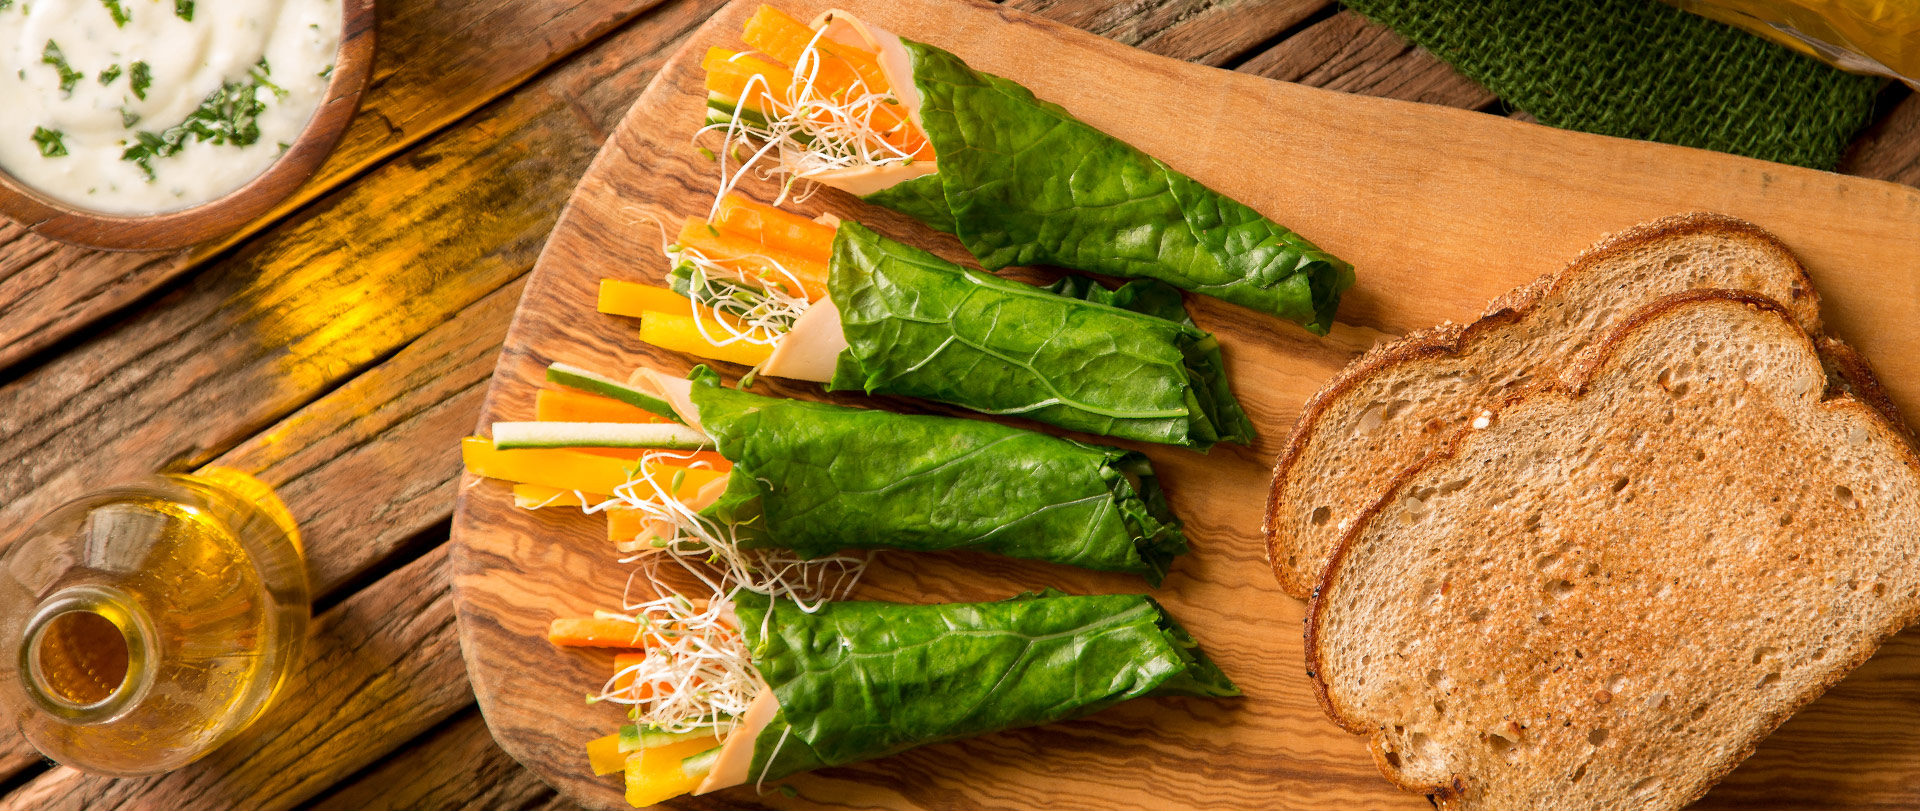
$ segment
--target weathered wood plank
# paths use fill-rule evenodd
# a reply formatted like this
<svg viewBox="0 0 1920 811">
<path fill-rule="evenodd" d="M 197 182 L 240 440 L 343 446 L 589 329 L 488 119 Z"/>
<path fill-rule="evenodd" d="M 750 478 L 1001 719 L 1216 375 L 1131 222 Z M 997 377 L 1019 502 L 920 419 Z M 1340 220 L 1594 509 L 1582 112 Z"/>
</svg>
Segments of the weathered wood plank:
<svg viewBox="0 0 1920 811">
<path fill-rule="evenodd" d="M 457 443 L 472 427 L 500 342 L 524 284 L 518 279 L 472 305 L 371 370 L 211 462 L 250 472 L 276 487 L 303 528 L 311 584 L 316 598 L 325 598 L 403 548 L 414 536 L 448 519 L 462 470 Z M 0 734 L 0 776 L 14 774 L 40 760 L 37 753 L 9 729 Z"/>
<path fill-rule="evenodd" d="M 348 527 L 374 527 L 376 538 L 359 537 L 343 548 L 314 550 L 316 582 L 323 587 L 350 574 L 342 570 L 381 556 L 360 551 L 359 544 L 382 549 L 405 538 L 411 530 L 392 526 L 394 514 L 431 509 L 437 498 L 443 516 L 459 466 L 454 440 L 470 426 L 478 404 L 476 384 L 484 381 L 519 288 L 517 282 L 468 309 L 454 322 L 430 333 L 404 352 L 214 462 L 262 472 L 262 477 L 280 486 L 312 539 L 341 538 Z M 544 798 L 552 792 L 495 746 L 476 715 L 453 722 L 315 804 L 319 808 L 410 807 L 418 804 L 514 806 Z M 465 423 L 458 428 L 411 432 L 435 435 L 436 442 L 408 441 L 403 454 L 384 444 L 365 445 L 364 435 L 390 430 L 396 419 L 411 419 L 424 404 L 445 413 L 461 413 Z M 379 492 L 391 486 L 406 487 L 400 504 L 390 506 L 379 500 L 323 498 L 320 492 L 350 481 Z M 383 403 L 372 415 L 357 414 L 361 403 Z M 343 446 L 362 461 L 334 458 Z M 367 467 L 363 474 L 341 471 L 340 465 Z M 453 328 L 471 322 L 479 329 Z M 558 808 L 571 806 L 555 797 Z"/>
<path fill-rule="evenodd" d="M 1920 92 L 1909 96 L 1859 136 L 1844 155 L 1837 170 L 1845 173 L 1920 186 Z"/>
<path fill-rule="evenodd" d="M 525 282 L 519 278 L 475 302 L 386 361 L 217 458 L 211 463 L 251 472 L 276 488 L 299 522 L 308 551 L 308 570 L 316 598 L 325 598 L 378 565 L 421 533 L 448 518 L 462 471 L 458 440 L 471 432 L 501 342 Z"/>
<path fill-rule="evenodd" d="M 443 808 L 527 808 L 541 806 L 555 799 L 555 792 L 501 750 L 493 741 L 478 710 L 469 710 L 366 772 L 356 776 L 310 806 L 307 811 L 379 811 L 384 809 Z"/>
<path fill-rule="evenodd" d="M 134 779 L 102 778 L 64 767 L 55 768 L 0 800 L 0 809 L 217 808 L 279 809 L 291 807 L 380 758 L 394 745 L 411 739 L 473 702 L 461 660 L 450 598 L 442 572 L 447 550 L 444 544 L 317 618 L 302 665 L 292 672 L 279 701 L 234 741 L 200 761 L 166 775 Z"/>
<path fill-rule="evenodd" d="M 1007 5 L 1161 55 L 1216 66 L 1243 55 L 1332 4 L 1329 0 L 1011 0 Z"/>
<path fill-rule="evenodd" d="M 276 486 L 302 525 L 314 594 L 328 596 L 405 546 L 411 537 L 447 520 L 461 471 L 457 443 L 471 428 L 500 342 L 524 281 L 516 280 L 470 306 L 369 371 L 213 461 L 253 473 Z M 18 736 L 0 736 L 0 774 L 10 774 L 38 759 Z"/>
<path fill-rule="evenodd" d="M 1240 65 L 1238 71 L 1334 90 L 1470 109 L 1478 108 L 1494 101 L 1496 96 L 1427 51 L 1415 46 L 1386 27 L 1365 20 L 1354 12 L 1345 10 L 1309 27 Z"/>
<path fill-rule="evenodd" d="M 457 438 L 471 430 L 480 387 L 527 271 L 574 182 L 611 124 L 684 32 L 713 10 L 718 0 L 675 3 L 615 36 L 594 52 L 484 112 L 472 123 L 371 174 L 317 213 L 275 229 L 257 245 L 129 321 L 0 390 L 0 455 L 20 461 L 0 471 L 1 525 L 13 525 L 91 486 L 157 469 L 203 464 L 367 365 L 411 343 L 384 372 L 367 375 L 220 459 L 279 484 L 308 531 L 314 581 L 323 592 L 365 571 L 427 524 L 446 520 L 458 471 Z M 37 761 L 37 756 L 9 731 L 0 735 L 0 779 Z M 432 441 L 392 448 L 367 439 L 411 422 L 432 425 Z M 371 502 L 327 501 L 325 491 L 353 487 L 356 480 L 385 486 Z"/>
<path fill-rule="evenodd" d="M 302 525 L 315 597 L 326 597 L 404 547 L 413 536 L 447 520 L 461 471 L 457 441 L 471 430 L 501 340 L 524 282 L 518 279 L 471 306 L 386 361 L 212 462 L 254 473 L 277 488 Z M 0 735 L 0 774 L 12 774 L 39 758 L 17 735 Z"/>
<path fill-rule="evenodd" d="M 1256 532 L 1270 456 L 1302 402 L 1343 363 L 1347 325 L 1395 333 L 1478 311 L 1488 299 L 1565 261 L 1605 231 L 1695 207 L 1725 208 L 1774 228 L 1807 257 L 1813 273 L 1847 273 L 1825 289 L 1834 312 L 1866 327 L 1847 336 L 1911 342 L 1911 300 L 1870 294 L 1875 285 L 1898 290 L 1912 258 L 1920 196 L 1909 190 L 1713 154 L 1522 125 L 1493 115 L 1322 92 L 1172 63 L 1008 13 L 953 4 L 834 0 L 896 31 L 931 30 L 977 67 L 1015 77 L 1041 95 L 1293 225 L 1357 264 L 1361 278 L 1332 341 L 1290 333 L 1244 311 L 1193 297 L 1194 319 L 1220 336 L 1240 400 L 1264 437 L 1250 449 L 1218 448 L 1204 458 L 1177 449 L 1147 448 L 1195 547 L 1156 594 L 1248 694 L 1237 702 L 1136 702 L 1065 724 L 962 741 L 789 780 L 799 795 L 711 799 L 813 808 L 1004 806 L 1043 797 L 1056 807 L 1164 806 L 1203 795 L 1211 807 L 1410 807 L 1421 802 L 1383 781 L 1357 738 L 1327 722 L 1299 672 L 1299 603 L 1276 593 Z M 541 636 L 550 618 L 608 606 L 626 583 L 626 570 L 611 566 L 596 517 L 515 511 L 501 482 L 482 482 L 462 492 L 451 564 L 471 678 L 502 747 L 572 798 L 593 806 L 618 807 L 617 783 L 579 768 L 579 746 L 619 723 L 618 709 L 553 699 L 603 680 L 609 656 L 554 650 Z M 604 274 L 657 283 L 665 268 L 655 245 L 627 238 L 632 220 L 704 210 L 713 169 L 686 147 L 704 98 L 695 59 L 680 59 L 635 107 L 581 184 L 532 277 L 488 396 L 487 419 L 522 419 L 547 361 L 561 360 L 620 373 L 638 364 L 673 373 L 690 365 L 686 356 L 636 345 L 629 324 L 592 315 L 593 291 Z M 862 582 L 861 597 L 918 601 L 980 599 L 1042 585 L 1092 593 L 1139 588 L 1125 579 L 965 555 L 881 555 Z M 1811 726 L 1804 741 L 1837 785 L 1877 782 L 1883 798 L 1920 791 L 1911 768 L 1855 775 L 1869 760 L 1846 757 L 1864 736 L 1843 718 L 1872 718 L 1888 692 L 1860 702 L 1836 701 L 1829 724 Z M 1334 50 L 1316 82 L 1479 107 L 1491 97 L 1414 93 L 1400 75 L 1346 70 Z M 801 207 L 869 220 L 902 239 L 938 250 L 951 244 L 831 192 Z M 725 44 L 748 9 L 729 9 L 699 41 Z M 1287 127 L 1218 128 L 1220 119 L 1287 121 Z M 1307 29 L 1338 33 L 1359 20 L 1334 17 Z M 814 397 L 816 388 L 768 383 L 772 391 Z M 1894 349 L 1874 355 L 1894 365 L 1914 354 Z M 1484 262 L 1488 243 L 1514 261 Z M 1165 98 L 1201 98 L 1200 105 L 1155 104 Z M 1881 766 L 1915 754 L 1902 750 L 1870 764 Z"/>
<path fill-rule="evenodd" d="M 572 100 L 556 81 L 517 94 L 455 133 L 395 161 L 219 266 L 191 285 L 0 390 L 0 456 L 16 461 L 0 471 L 0 491 L 9 501 L 0 516 L 32 514 L 92 483 L 179 463 L 191 466 L 204 462 L 526 272 L 577 172 L 595 150 L 597 133 L 571 116 Z"/>
<path fill-rule="evenodd" d="M 660 0 L 554 0 L 537 4 L 510 0 L 448 0 L 444 2 L 378 3 L 379 55 L 362 108 L 336 150 L 308 184 L 273 211 L 232 236 L 188 250 L 163 253 L 110 253 L 63 245 L 35 235 L 12 223 L 0 224 L 0 369 L 7 367 L 144 296 L 244 238 L 512 89 L 537 72 L 655 5 Z"/>
</svg>

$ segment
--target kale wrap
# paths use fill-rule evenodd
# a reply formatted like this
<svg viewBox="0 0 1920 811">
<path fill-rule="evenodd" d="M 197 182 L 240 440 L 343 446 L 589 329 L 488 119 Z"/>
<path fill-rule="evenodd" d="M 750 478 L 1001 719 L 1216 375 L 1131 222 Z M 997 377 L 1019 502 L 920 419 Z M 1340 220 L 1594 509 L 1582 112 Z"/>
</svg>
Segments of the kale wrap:
<svg viewBox="0 0 1920 811">
<path fill-rule="evenodd" d="M 1002 602 L 911 605 L 876 602 L 834 602 L 809 615 L 793 605 L 742 592 L 734 606 L 758 670 L 779 707 L 754 739 L 748 781 L 772 780 L 799 772 L 883 757 L 923 745 L 1077 718 L 1130 699 L 1155 696 L 1229 697 L 1240 691 L 1156 601 L 1143 595 L 1063 596 L 1057 592 L 1026 594 Z"/>
<path fill-rule="evenodd" d="M 722 494 L 701 513 L 734 528 L 742 548 L 780 547 L 810 559 L 850 548 L 881 548 L 923 551 L 962 549 L 1138 575 L 1157 585 L 1188 546 L 1147 459 L 1139 453 L 1101 447 L 988 422 L 940 416 L 913 415 L 762 396 L 724 387 L 709 373 L 697 374 L 688 392 L 701 427 L 732 466 Z"/>
<path fill-rule="evenodd" d="M 882 237 L 857 223 L 842 222 L 835 240 L 829 287 L 845 343 L 827 387 L 925 398 L 992 414 L 1015 415 L 1090 433 L 1204 449 L 1219 441 L 1250 443 L 1255 431 L 1228 386 L 1218 342 L 1191 322 L 1176 292 L 1157 283 L 1133 283 L 1116 294 L 1089 283 L 1068 281 L 1049 290 L 959 267 L 932 254 Z"/>
<path fill-rule="evenodd" d="M 1014 81 L 975 70 L 951 52 L 889 33 L 842 12 L 828 12 L 808 26 L 763 5 L 741 35 L 757 55 L 712 49 L 706 58 L 709 127 L 775 147 L 752 155 L 771 155 L 782 171 L 852 193 L 954 235 L 989 271 L 1012 265 L 1045 264 L 1124 277 L 1153 279 L 1293 321 L 1320 335 L 1331 327 L 1341 294 L 1355 281 L 1351 265 L 1318 248 L 1306 238 L 1046 101 Z"/>
</svg>

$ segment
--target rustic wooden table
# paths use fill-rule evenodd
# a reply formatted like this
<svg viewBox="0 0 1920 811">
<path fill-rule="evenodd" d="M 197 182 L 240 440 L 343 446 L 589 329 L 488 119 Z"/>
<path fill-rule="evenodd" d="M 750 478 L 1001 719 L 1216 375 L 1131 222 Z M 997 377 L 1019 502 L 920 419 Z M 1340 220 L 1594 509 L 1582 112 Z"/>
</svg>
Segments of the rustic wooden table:
<svg viewBox="0 0 1920 811">
<path fill-rule="evenodd" d="M 254 472 L 278 488 L 301 522 L 309 551 L 316 620 L 306 662 L 269 716 L 224 749 L 178 773 L 149 779 L 103 780 L 46 763 L 10 731 L 0 732 L 0 808 L 538 807 L 565 803 L 492 744 L 466 681 L 442 566 L 460 464 L 457 439 L 469 433 L 524 278 L 575 183 L 612 127 L 661 63 L 723 0 L 388 0 L 379 5 L 379 54 L 365 104 L 338 151 L 297 198 L 222 242 L 168 254 L 107 254 L 51 243 L 8 223 L 0 231 L 0 527 L 13 527 L 86 488 L 152 471 L 219 464 Z M 1012 0 L 1010 4 L 1159 54 L 1311 85 L 1507 115 L 1495 96 L 1389 32 L 1323 0 Z M 1920 185 L 1920 100 L 1897 86 L 1884 92 L 1879 118 L 1847 154 L 1843 172 Z M 1915 718 L 1880 719 L 1888 736 L 1910 738 Z M 1912 656 L 1870 664 L 1920 677 Z"/>
</svg>

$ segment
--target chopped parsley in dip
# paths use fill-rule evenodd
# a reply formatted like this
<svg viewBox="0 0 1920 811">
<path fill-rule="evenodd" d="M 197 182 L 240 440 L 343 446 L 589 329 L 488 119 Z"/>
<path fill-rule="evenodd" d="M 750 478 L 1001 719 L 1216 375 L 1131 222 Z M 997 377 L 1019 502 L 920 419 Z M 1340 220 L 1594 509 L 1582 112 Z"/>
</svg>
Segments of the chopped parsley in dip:
<svg viewBox="0 0 1920 811">
<path fill-rule="evenodd" d="M 0 0 L 0 110 L 0 170 L 51 197 L 78 207 L 111 214 L 147 214 L 179 209 L 216 199 L 248 183 L 287 150 L 324 99 L 339 42 L 343 0 L 232 0 L 200 6 L 193 0 Z"/>
</svg>

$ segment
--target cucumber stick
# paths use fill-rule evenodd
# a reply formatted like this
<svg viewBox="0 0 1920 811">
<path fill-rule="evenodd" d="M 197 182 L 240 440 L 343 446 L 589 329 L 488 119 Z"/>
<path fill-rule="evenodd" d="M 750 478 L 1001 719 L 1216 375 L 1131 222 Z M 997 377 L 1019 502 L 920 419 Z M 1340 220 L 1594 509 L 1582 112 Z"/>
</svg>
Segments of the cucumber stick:
<svg viewBox="0 0 1920 811">
<path fill-rule="evenodd" d="M 494 447 L 499 450 L 530 448 L 570 448 L 577 447 L 658 449 L 669 450 L 697 450 L 714 448 L 713 440 L 699 430 L 678 423 L 524 422 L 497 422 L 492 425 Z"/>
<path fill-rule="evenodd" d="M 699 727 L 686 732 L 676 733 L 664 731 L 653 727 L 641 727 L 635 724 L 627 724 L 620 728 L 619 748 L 624 754 L 646 748 L 657 748 L 697 739 L 709 739 L 718 743 L 731 728 L 731 725 Z"/>
<path fill-rule="evenodd" d="M 547 368 L 546 377 L 549 382 L 612 398 L 629 404 L 679 423 L 685 422 L 666 401 L 626 384 L 588 370 L 562 363 L 554 363 Z"/>
<path fill-rule="evenodd" d="M 703 777 L 710 773 L 723 748 L 717 746 L 712 749 L 683 759 L 681 765 L 683 774 L 688 777 Z"/>
</svg>

